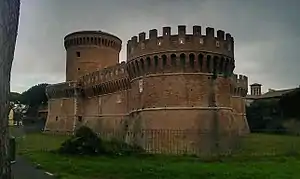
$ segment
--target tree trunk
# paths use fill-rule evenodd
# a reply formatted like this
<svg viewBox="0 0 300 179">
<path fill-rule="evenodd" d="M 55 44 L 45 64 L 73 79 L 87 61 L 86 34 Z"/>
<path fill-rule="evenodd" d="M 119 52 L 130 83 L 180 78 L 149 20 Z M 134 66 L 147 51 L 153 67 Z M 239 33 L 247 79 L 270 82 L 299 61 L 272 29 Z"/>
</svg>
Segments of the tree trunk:
<svg viewBox="0 0 300 179">
<path fill-rule="evenodd" d="M 8 123 L 9 103 L 10 83 L 11 69 L 14 56 L 19 20 L 20 0 L 0 0 L 0 179 L 11 179 L 11 173 L 10 162 L 8 154 L 8 146 L 9 142 L 8 137 Z"/>
</svg>

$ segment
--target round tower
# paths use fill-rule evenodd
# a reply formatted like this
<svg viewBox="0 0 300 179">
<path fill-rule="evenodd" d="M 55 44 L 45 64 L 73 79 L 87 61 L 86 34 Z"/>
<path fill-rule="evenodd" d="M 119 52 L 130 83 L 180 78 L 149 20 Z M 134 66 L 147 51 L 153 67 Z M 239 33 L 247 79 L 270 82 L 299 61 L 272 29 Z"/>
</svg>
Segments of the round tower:
<svg viewBox="0 0 300 179">
<path fill-rule="evenodd" d="M 201 34 L 201 26 L 194 26 L 192 34 L 186 34 L 186 26 L 179 25 L 177 34 L 171 35 L 171 27 L 163 27 L 162 31 L 163 36 L 158 36 L 157 29 L 149 30 L 149 38 L 146 38 L 146 33 L 142 32 L 137 36 L 132 37 L 128 42 L 127 47 L 127 65 L 128 71 L 131 81 L 131 99 L 129 100 L 130 114 L 141 122 L 137 123 L 141 128 L 150 129 L 165 129 L 188 130 L 198 131 L 201 130 L 210 131 L 215 122 L 220 128 L 229 129 L 233 117 L 231 105 L 231 79 L 229 78 L 232 74 L 235 67 L 234 54 L 234 41 L 230 34 L 218 29 L 216 36 L 213 28 L 206 28 L 206 34 Z M 191 137 L 186 137 L 192 140 Z"/>
<path fill-rule="evenodd" d="M 64 39 L 64 44 L 66 51 L 66 81 L 70 81 L 77 80 L 81 76 L 90 72 L 103 68 L 117 64 L 119 60 L 119 53 L 121 49 L 122 41 L 117 37 L 111 34 L 105 32 L 99 31 L 79 31 L 67 35 Z"/>
</svg>

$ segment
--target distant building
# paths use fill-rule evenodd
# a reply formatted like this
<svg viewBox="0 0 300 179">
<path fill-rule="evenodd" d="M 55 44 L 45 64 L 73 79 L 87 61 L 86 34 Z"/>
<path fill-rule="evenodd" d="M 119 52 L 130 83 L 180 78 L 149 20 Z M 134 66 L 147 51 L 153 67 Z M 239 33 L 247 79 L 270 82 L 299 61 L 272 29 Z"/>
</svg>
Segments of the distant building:
<svg viewBox="0 0 300 179">
<path fill-rule="evenodd" d="M 11 126 L 15 125 L 14 124 L 14 112 L 12 108 L 9 113 L 9 121 L 8 125 Z"/>
<path fill-rule="evenodd" d="M 254 101 L 260 99 L 265 99 L 263 100 L 272 99 L 277 99 L 279 100 L 283 95 L 293 91 L 297 89 L 298 88 L 282 89 L 281 90 L 269 89 L 267 93 L 262 94 L 261 90 L 261 86 L 263 85 L 257 83 L 253 83 L 255 84 L 250 85 L 250 95 L 247 95 L 246 98 L 246 105 L 248 106 Z M 298 89 L 300 87 L 299 85 Z"/>
<path fill-rule="evenodd" d="M 45 119 L 46 121 L 48 114 L 48 104 L 47 103 L 45 104 L 41 104 L 38 109 L 38 117 L 42 119 Z"/>
</svg>

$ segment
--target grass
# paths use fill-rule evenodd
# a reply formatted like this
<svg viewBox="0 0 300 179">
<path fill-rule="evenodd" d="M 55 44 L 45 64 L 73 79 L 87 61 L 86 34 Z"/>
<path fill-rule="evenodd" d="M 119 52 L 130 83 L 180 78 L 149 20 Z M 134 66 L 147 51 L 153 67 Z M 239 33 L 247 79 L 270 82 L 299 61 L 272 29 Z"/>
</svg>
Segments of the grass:
<svg viewBox="0 0 300 179">
<path fill-rule="evenodd" d="M 241 151 L 237 152 L 234 156 L 217 161 L 205 162 L 193 157 L 156 156 L 108 157 L 78 157 L 64 156 L 46 151 L 42 149 L 55 149 L 67 138 L 64 136 L 57 136 L 38 134 L 31 134 L 17 143 L 20 150 L 18 152 L 31 160 L 40 164 L 49 171 L 57 174 L 64 179 L 138 179 L 142 178 L 149 179 L 157 178 L 162 179 L 188 179 L 193 178 L 216 179 L 264 179 L 268 178 L 277 179 L 282 179 L 287 178 L 292 179 L 296 179 L 300 178 L 300 158 L 297 154 L 300 149 L 300 137 L 260 134 L 252 134 L 244 139 L 242 144 Z"/>
</svg>

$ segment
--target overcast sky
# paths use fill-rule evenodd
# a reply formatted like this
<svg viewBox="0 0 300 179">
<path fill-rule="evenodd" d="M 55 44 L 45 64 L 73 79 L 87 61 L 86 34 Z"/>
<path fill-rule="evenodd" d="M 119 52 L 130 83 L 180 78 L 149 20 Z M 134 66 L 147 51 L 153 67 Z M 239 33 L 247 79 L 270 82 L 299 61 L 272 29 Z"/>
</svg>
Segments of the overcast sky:
<svg viewBox="0 0 300 179">
<path fill-rule="evenodd" d="M 204 28 L 208 26 L 231 33 L 235 40 L 235 48 L 236 66 L 235 73 L 248 75 L 250 84 L 256 82 L 263 84 L 264 92 L 269 88 L 279 89 L 296 87 L 300 84 L 300 57 L 299 53 L 300 35 L 300 0 L 22 0 L 19 32 L 12 71 L 11 90 L 21 92 L 38 83 L 57 83 L 65 80 L 65 51 L 63 45 L 63 37 L 68 33 L 79 30 L 102 30 L 115 34 L 123 40 L 123 48 L 120 55 L 122 61 L 126 60 L 126 43 L 128 39 L 142 31 L 148 32 L 149 29 L 158 28 L 161 35 L 161 26 L 169 26 L 173 28 L 172 33 L 177 33 L 177 25 L 187 25 L 187 31 L 191 33 L 193 24 L 200 25 Z"/>
</svg>

